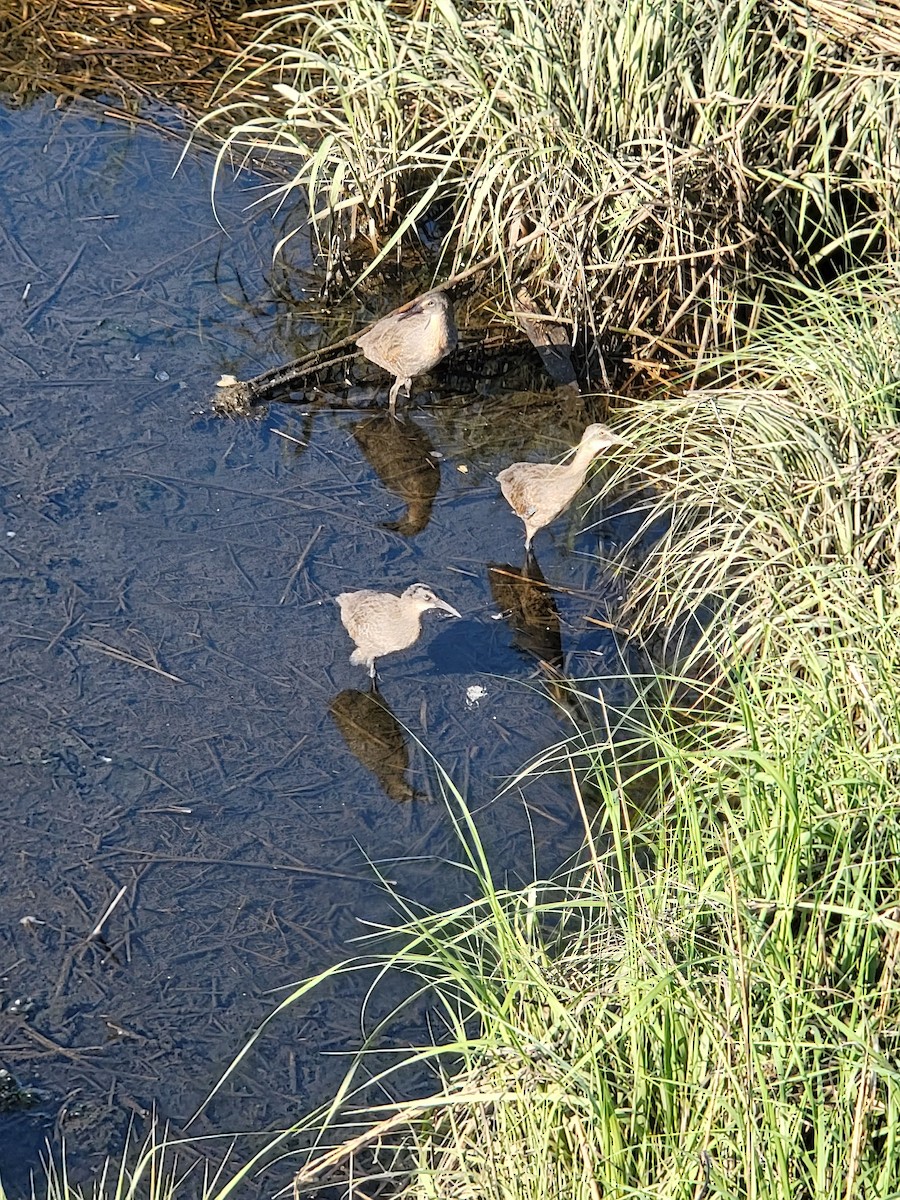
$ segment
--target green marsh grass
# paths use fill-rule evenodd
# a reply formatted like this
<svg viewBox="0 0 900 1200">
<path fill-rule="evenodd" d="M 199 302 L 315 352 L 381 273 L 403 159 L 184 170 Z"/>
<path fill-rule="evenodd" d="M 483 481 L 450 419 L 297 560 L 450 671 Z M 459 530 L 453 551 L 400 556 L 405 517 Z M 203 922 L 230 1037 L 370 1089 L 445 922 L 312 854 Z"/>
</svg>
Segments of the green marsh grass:
<svg viewBox="0 0 900 1200">
<path fill-rule="evenodd" d="M 471 850 L 474 900 L 448 913 L 412 915 L 390 938 L 403 948 L 346 969 L 402 970 L 434 999 L 434 1041 L 407 1054 L 436 1065 L 435 1093 L 415 1101 L 355 1110 L 353 1093 L 367 1075 L 362 1055 L 319 1130 L 303 1123 L 316 1146 L 297 1176 L 296 1195 L 309 1196 L 341 1174 L 365 1196 L 392 1174 L 406 1197 L 596 1200 L 596 1196 L 890 1197 L 899 1187 L 896 965 L 900 942 L 900 910 L 895 903 L 900 832 L 895 795 L 873 764 L 856 782 L 865 799 L 848 812 L 846 780 L 837 785 L 823 755 L 798 765 L 796 736 L 759 748 L 737 743 L 753 732 L 762 744 L 774 731 L 736 722 L 733 747 L 721 748 L 721 729 L 700 732 L 689 749 L 668 749 L 670 795 L 638 835 L 621 822 L 618 789 L 608 788 L 605 829 L 594 840 L 594 863 L 570 878 L 509 892 L 492 884 L 472 825 L 460 823 Z M 734 701 L 758 712 L 759 696 L 738 687 Z M 243 1172 L 215 1195 L 239 1195 Z M 305 986 L 284 1005 L 303 1002 Z"/>
<path fill-rule="evenodd" d="M 596 1200 L 596 1196 L 890 1197 L 900 1185 L 900 1160 L 893 1150 L 900 1127 L 900 1064 L 897 1059 L 900 820 L 888 759 L 859 754 L 851 712 L 821 708 L 817 689 L 794 685 L 786 672 L 777 695 L 749 676 L 732 679 L 731 703 L 685 737 L 659 735 L 652 744 L 665 786 L 657 808 L 627 820 L 614 772 L 597 772 L 600 802 L 584 865 L 565 878 L 510 891 L 496 885 L 461 797 L 448 790 L 472 876 L 472 901 L 438 915 L 412 911 L 390 936 L 401 948 L 348 963 L 347 970 L 402 971 L 433 1001 L 433 1039 L 403 1057 L 435 1065 L 435 1092 L 414 1101 L 360 1110 L 353 1104 L 369 1077 L 363 1052 L 331 1110 L 305 1129 L 316 1144 L 296 1177 L 297 1195 L 309 1195 L 340 1171 L 365 1194 L 391 1174 L 405 1197 Z M 779 719 L 789 703 L 804 719 L 794 727 Z M 280 1015 L 309 994 L 305 984 L 281 1006 Z M 377 1077 L 389 1089 L 393 1067 Z"/>
<path fill-rule="evenodd" d="M 166 1128 L 154 1120 L 142 1141 L 132 1141 L 117 1159 L 108 1158 L 99 1173 L 86 1185 L 80 1178 L 76 1183 L 68 1168 L 66 1145 L 61 1146 L 58 1153 L 46 1155 L 43 1181 L 33 1180 L 30 1200 L 188 1200 L 213 1200 L 224 1197 L 224 1168 L 217 1169 L 195 1152 L 186 1140 L 173 1137 Z M 18 1196 L 7 1195 L 0 1180 L 0 1200 L 22 1200 Z"/>
<path fill-rule="evenodd" d="M 706 603 L 720 613 L 711 635 L 718 653 L 766 664 L 786 659 L 799 672 L 815 671 L 815 657 L 839 663 L 847 678 L 865 673 L 868 660 L 892 662 L 897 618 L 897 572 L 900 565 L 900 417 L 900 286 L 893 275 L 850 276 L 819 292 L 795 288 L 793 300 L 762 314 L 762 325 L 741 350 L 715 364 L 716 385 L 635 399 L 617 427 L 634 447 L 618 457 L 619 469 L 606 479 L 607 492 L 648 484 L 633 502 L 643 519 L 633 544 L 661 520 L 669 526 L 648 557 L 628 566 L 628 607 L 620 618 L 635 632 L 679 628 Z"/>
<path fill-rule="evenodd" d="M 847 36 L 848 20 L 818 19 L 806 7 L 783 0 L 474 0 L 306 0 L 249 14 L 263 26 L 233 65 L 204 124 L 227 128 L 218 163 L 276 151 L 288 175 L 267 197 L 272 204 L 301 203 L 298 230 L 309 220 L 321 250 L 331 262 L 350 260 L 358 238 L 368 243 L 369 270 L 428 239 L 429 218 L 443 231 L 438 272 L 447 275 L 489 261 L 499 302 L 510 309 L 522 284 L 548 310 L 605 343 L 626 330 L 638 346 L 658 343 L 677 357 L 701 347 L 728 346 L 739 300 L 773 263 L 809 272 L 832 260 L 870 262 L 896 250 L 899 172 L 900 74 L 881 38 Z"/>
</svg>

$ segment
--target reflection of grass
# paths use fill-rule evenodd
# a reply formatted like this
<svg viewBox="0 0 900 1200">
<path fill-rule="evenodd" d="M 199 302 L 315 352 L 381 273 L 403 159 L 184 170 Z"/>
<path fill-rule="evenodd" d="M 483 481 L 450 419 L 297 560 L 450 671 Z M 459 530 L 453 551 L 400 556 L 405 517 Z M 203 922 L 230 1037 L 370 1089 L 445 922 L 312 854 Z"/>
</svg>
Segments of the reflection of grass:
<svg viewBox="0 0 900 1200">
<path fill-rule="evenodd" d="M 397 1171 L 415 1197 L 596 1200 L 607 1196 L 890 1197 L 900 1192 L 900 980 L 900 607 L 898 603 L 900 294 L 890 282 L 845 284 L 809 299 L 760 331 L 715 388 L 636 402 L 626 430 L 636 447 L 609 488 L 652 477 L 645 511 L 671 515 L 670 531 L 635 577 L 628 624 L 668 651 L 661 629 L 678 626 L 712 592 L 706 636 L 678 664 L 718 681 L 714 704 L 687 714 L 679 709 L 688 690 L 658 680 L 653 709 L 628 716 L 644 730 L 643 760 L 661 781 L 657 804 L 635 813 L 602 738 L 592 748 L 599 807 L 583 868 L 567 880 L 510 891 L 496 886 L 463 799 L 445 782 L 474 899 L 447 913 L 423 914 L 407 907 L 389 952 L 338 970 L 401 970 L 434 1005 L 433 1042 L 400 1056 L 445 1068 L 433 1095 L 360 1113 L 351 1109 L 370 1080 L 361 1054 L 330 1109 L 302 1126 L 314 1145 L 297 1179 L 299 1195 L 342 1170 L 371 1195 L 366 1178 Z M 280 1009 L 301 1001 L 332 972 L 298 987 Z"/>
<path fill-rule="evenodd" d="M 508 299 L 524 284 L 549 307 L 601 331 L 618 326 L 697 346 L 731 328 L 735 282 L 774 263 L 807 269 L 838 254 L 866 258 L 894 247 L 900 166 L 892 150 L 900 113 L 900 85 L 896 71 L 862 41 L 843 40 L 833 18 L 811 23 L 806 6 L 763 0 L 653 0 L 425 0 L 389 5 L 380 0 L 307 0 L 259 14 L 269 22 L 229 71 L 217 111 L 205 119 L 231 127 L 219 159 L 276 149 L 294 169 L 272 200 L 303 198 L 321 247 L 340 259 L 359 235 L 385 260 L 404 242 L 416 248 L 434 216 L 450 234 L 443 245 L 456 270 L 490 257 Z"/>
</svg>

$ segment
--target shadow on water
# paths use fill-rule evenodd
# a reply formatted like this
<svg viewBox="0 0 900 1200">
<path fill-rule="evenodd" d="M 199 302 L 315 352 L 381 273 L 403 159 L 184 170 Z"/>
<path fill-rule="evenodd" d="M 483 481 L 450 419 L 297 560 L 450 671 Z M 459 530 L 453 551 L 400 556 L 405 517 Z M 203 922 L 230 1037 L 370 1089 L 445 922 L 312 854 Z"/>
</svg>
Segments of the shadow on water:
<svg viewBox="0 0 900 1200">
<path fill-rule="evenodd" d="M 222 372 L 245 378 L 345 334 L 360 318 L 353 308 L 311 316 L 317 276 L 303 237 L 289 240 L 295 308 L 280 300 L 267 273 L 281 231 L 251 205 L 258 179 L 222 190 L 218 229 L 209 205 L 210 161 L 191 155 L 173 178 L 180 147 L 148 129 L 45 103 L 3 114 L 4 172 L 0 182 L 0 431 L 0 635 L 3 647 L 4 728 L 0 754 L 7 808 L 0 890 L 0 1065 L 40 1102 L 0 1117 L 0 1174 L 11 1191 L 24 1188 L 44 1135 L 67 1140 L 74 1180 L 86 1178 L 154 1108 L 177 1132 L 200 1105 L 247 1035 L 274 1006 L 270 991 L 346 957 L 365 920 L 391 922 L 394 909 L 371 864 L 422 905 L 443 907 L 464 897 L 471 882 L 450 864 L 460 855 L 443 805 L 421 803 L 430 779 L 419 739 L 467 794 L 498 877 L 515 882 L 553 869 L 581 846 L 582 828 L 566 782 L 551 776 L 494 799 L 510 774 L 569 729 L 551 695 L 530 683 L 541 661 L 570 675 L 602 677 L 618 655 L 612 635 L 589 622 L 605 615 L 599 553 L 625 535 L 609 514 L 576 538 L 576 513 L 538 535 L 540 566 L 500 567 L 522 551 L 522 525 L 500 498 L 495 471 L 520 456 L 558 454 L 596 414 L 584 400 L 487 389 L 470 359 L 438 368 L 434 397 L 419 387 L 398 421 L 325 403 L 273 404 L 250 421 L 212 417 L 206 402 Z M 194 1134 L 280 1126 L 329 1097 L 357 1040 L 362 977 L 285 1016 L 190 1127 Z M 331 597 L 369 585 L 395 591 L 422 579 L 463 613 L 464 620 L 426 626 L 416 646 L 385 661 L 379 696 L 368 695 Z"/>
<path fill-rule="evenodd" d="M 395 419 L 384 413 L 354 423 L 352 433 L 362 452 L 386 490 L 399 498 L 405 506 L 405 512 L 395 521 L 383 523 L 383 527 L 406 536 L 413 536 L 421 532 L 428 523 L 441 481 L 439 460 L 433 444 L 424 429 L 405 416 Z"/>
<path fill-rule="evenodd" d="M 373 775 L 381 788 L 392 800 L 404 801 L 419 797 L 407 778 L 410 764 L 409 745 L 405 731 L 381 695 L 373 690 L 365 692 L 350 688 L 340 692 L 329 705 L 329 711 L 347 747 L 363 767 Z"/>
<path fill-rule="evenodd" d="M 561 667 L 563 660 L 562 636 L 559 611 L 553 594 L 535 557 L 529 554 L 521 570 L 509 564 L 488 564 L 488 576 L 493 600 L 512 630 L 515 648 L 557 667 Z"/>
</svg>

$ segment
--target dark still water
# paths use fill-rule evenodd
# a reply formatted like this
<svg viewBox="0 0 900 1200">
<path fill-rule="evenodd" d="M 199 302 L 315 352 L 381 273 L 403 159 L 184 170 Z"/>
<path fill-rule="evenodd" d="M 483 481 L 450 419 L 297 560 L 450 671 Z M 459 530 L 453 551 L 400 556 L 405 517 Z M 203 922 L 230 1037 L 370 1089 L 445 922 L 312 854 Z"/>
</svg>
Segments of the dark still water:
<svg viewBox="0 0 900 1200">
<path fill-rule="evenodd" d="M 556 456 L 595 414 L 554 400 L 465 390 L 403 406 L 396 427 L 372 407 L 272 405 L 255 420 L 212 416 L 210 400 L 221 372 L 248 378 L 374 316 L 355 306 L 313 322 L 318 283 L 305 237 L 293 237 L 276 276 L 272 249 L 287 230 L 254 206 L 262 181 L 248 175 L 220 190 L 217 226 L 210 203 L 211 157 L 191 153 L 173 178 L 182 145 L 153 126 L 47 104 L 0 114 L 0 378 L 0 597 L 3 837 L 0 861 L 0 1065 L 38 1095 L 36 1107 L 0 1113 L 0 1177 L 16 1195 L 45 1142 L 65 1139 L 78 1178 L 122 1145 L 129 1121 L 152 1110 L 181 1127 L 276 999 L 268 993 L 349 955 L 366 922 L 393 920 L 373 863 L 405 894 L 436 908 L 460 900 L 471 885 L 447 862 L 460 854 L 419 738 L 468 796 L 500 883 L 551 871 L 578 849 L 582 830 L 565 776 L 546 777 L 496 798 L 505 779 L 572 728 L 542 684 L 537 659 L 560 659 L 560 639 L 537 628 L 515 574 L 522 563 L 522 526 L 502 501 L 492 474 L 518 456 Z M 191 1131 L 257 1130 L 283 1125 L 328 1096 L 346 1061 L 322 1054 L 358 1045 L 361 981 L 316 998 L 269 1032 Z M 536 539 L 541 570 L 560 591 L 537 626 L 559 620 L 563 666 L 576 677 L 617 672 L 619 654 L 606 632 L 586 618 L 606 616 L 598 530 L 574 539 L 565 517 Z M 421 579 L 464 615 L 459 622 L 430 614 L 417 647 L 382 663 L 380 700 L 372 700 L 331 597 L 367 585 L 397 591 Z"/>
</svg>

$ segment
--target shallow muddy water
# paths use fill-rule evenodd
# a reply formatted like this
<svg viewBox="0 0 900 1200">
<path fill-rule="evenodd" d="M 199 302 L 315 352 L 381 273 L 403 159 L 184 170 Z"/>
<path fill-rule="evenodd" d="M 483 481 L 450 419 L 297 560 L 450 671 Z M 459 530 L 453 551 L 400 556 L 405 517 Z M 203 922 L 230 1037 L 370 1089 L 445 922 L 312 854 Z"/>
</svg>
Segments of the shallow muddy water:
<svg viewBox="0 0 900 1200">
<path fill-rule="evenodd" d="M 367 922 L 390 922 L 393 910 L 373 864 L 404 894 L 433 907 L 459 901 L 471 884 L 450 864 L 460 854 L 423 745 L 468 795 L 498 880 L 516 883 L 553 870 L 580 847 L 582 828 L 566 778 L 544 778 L 495 798 L 506 777 L 572 729 L 542 683 L 536 657 L 557 660 L 575 677 L 619 671 L 616 645 L 600 626 L 610 585 L 596 559 L 625 535 L 610 516 L 581 536 L 565 517 L 537 537 L 538 562 L 555 595 L 515 583 L 523 558 L 521 525 L 504 505 L 492 474 L 519 455 L 556 455 L 595 413 L 583 406 L 468 388 L 403 407 L 396 427 L 371 407 L 362 372 L 349 407 L 274 404 L 253 420 L 213 416 L 209 401 L 222 371 L 247 378 L 377 315 L 346 308 L 324 329 L 309 319 L 318 283 L 304 238 L 289 242 L 290 271 L 272 277 L 272 247 L 285 230 L 253 206 L 261 181 L 248 175 L 220 190 L 218 228 L 208 198 L 212 159 L 192 152 L 172 177 L 182 146 L 151 127 L 48 103 L 0 114 L 4 169 L 0 182 L 0 432 L 0 636 L 2 640 L 4 842 L 0 875 L 0 1065 L 38 1094 L 34 1108 L 0 1113 L 0 1176 L 15 1196 L 45 1141 L 63 1139 L 82 1179 L 152 1109 L 181 1128 L 277 997 L 267 993 L 346 956 Z M 190 1129 L 197 1133 L 273 1128 L 325 1099 L 346 1064 L 323 1054 L 358 1044 L 360 983 L 325 992 L 277 1023 Z M 421 578 L 464 614 L 459 622 L 430 615 L 417 647 L 382 663 L 380 698 L 372 699 L 330 597 L 366 585 L 398 590 Z"/>
</svg>

